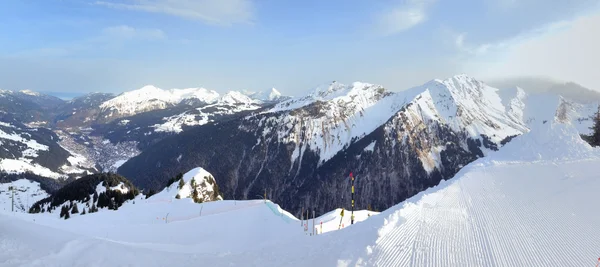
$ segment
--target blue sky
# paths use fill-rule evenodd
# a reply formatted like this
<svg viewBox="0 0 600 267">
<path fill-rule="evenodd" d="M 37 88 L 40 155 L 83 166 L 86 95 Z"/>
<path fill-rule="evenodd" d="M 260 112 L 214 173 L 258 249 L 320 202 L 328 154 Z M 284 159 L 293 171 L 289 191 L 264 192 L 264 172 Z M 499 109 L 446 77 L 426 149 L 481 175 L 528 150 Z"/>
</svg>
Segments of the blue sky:
<svg viewBox="0 0 600 267">
<path fill-rule="evenodd" d="M 28 89 L 39 91 L 75 93 L 97 91 L 118 93 L 151 84 L 164 88 L 204 87 L 222 92 L 229 90 L 262 90 L 274 87 L 287 94 L 296 95 L 317 85 L 334 80 L 350 83 L 356 80 L 381 84 L 392 90 L 402 90 L 434 79 L 464 73 L 486 80 L 531 75 L 578 82 L 588 87 L 600 89 L 600 81 L 596 77 L 595 64 L 600 61 L 600 23 L 599 0 L 548 1 L 544 0 L 328 0 L 286 1 L 282 0 L 30 0 L 7 0 L 0 5 L 0 88 L 13 90 Z"/>
</svg>

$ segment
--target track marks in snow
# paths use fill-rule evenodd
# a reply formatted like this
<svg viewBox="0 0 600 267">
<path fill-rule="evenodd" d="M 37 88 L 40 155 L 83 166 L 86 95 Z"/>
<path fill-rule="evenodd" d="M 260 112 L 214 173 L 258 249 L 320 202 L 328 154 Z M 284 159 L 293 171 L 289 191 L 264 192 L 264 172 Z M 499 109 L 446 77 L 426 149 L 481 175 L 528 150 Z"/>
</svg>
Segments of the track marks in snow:
<svg viewBox="0 0 600 267">
<path fill-rule="evenodd" d="M 600 254 L 600 231 L 597 227 L 600 223 L 600 218 L 590 212 L 595 210 L 600 185 L 591 174 L 595 173 L 594 160 L 557 164 L 547 163 L 499 165 L 474 169 L 457 179 L 452 180 L 442 188 L 432 193 L 423 195 L 416 202 L 408 203 L 387 218 L 390 225 L 383 226 L 375 243 L 367 265 L 380 266 L 582 266 L 593 265 Z"/>
</svg>

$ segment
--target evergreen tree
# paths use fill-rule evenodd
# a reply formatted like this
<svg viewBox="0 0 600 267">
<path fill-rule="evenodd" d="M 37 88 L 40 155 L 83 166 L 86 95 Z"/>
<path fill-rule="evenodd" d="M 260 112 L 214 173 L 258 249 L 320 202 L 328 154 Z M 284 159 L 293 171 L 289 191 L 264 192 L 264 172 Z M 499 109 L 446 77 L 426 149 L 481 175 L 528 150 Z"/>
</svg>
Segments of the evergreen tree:
<svg viewBox="0 0 600 267">
<path fill-rule="evenodd" d="M 150 197 L 155 194 L 156 194 L 156 191 L 154 189 L 150 189 L 148 192 L 147 196 L 146 194 L 146 199 Z"/>
<path fill-rule="evenodd" d="M 594 124 L 593 125 L 591 129 L 593 130 L 592 135 L 590 139 L 590 144 L 593 146 L 600 146 L 600 107 L 599 105 L 598 110 L 594 116 L 593 121 Z"/>
<path fill-rule="evenodd" d="M 93 202 L 91 209 L 90 207 L 90 213 L 94 213 L 97 212 L 97 208 Z"/>
<path fill-rule="evenodd" d="M 79 213 L 77 204 L 75 203 L 73 206 L 72 211 L 71 209 L 71 214 L 75 214 Z"/>
<path fill-rule="evenodd" d="M 178 185 L 179 189 L 182 189 L 185 184 L 183 178 L 180 178 L 179 181 L 179 187 Z"/>
<path fill-rule="evenodd" d="M 176 197 L 176 199 L 180 199 L 181 198 L 179 194 L 177 194 Z"/>
<path fill-rule="evenodd" d="M 61 218 L 66 217 L 64 216 L 68 215 L 69 211 L 69 209 L 67 205 L 63 205 L 61 208 L 60 217 Z"/>
<path fill-rule="evenodd" d="M 97 202 L 98 200 L 98 193 L 96 192 L 94 192 L 93 198 L 93 202 Z"/>
<path fill-rule="evenodd" d="M 193 201 L 196 203 L 201 203 L 204 202 L 200 199 L 198 189 L 197 191 L 197 187 L 193 187 L 192 196 Z"/>
<path fill-rule="evenodd" d="M 107 192 L 103 192 L 99 194 L 98 200 L 97 203 L 97 207 L 100 208 L 108 207 L 110 200 L 108 196 L 107 195 L 108 190 Z"/>
<path fill-rule="evenodd" d="M 84 207 L 83 210 L 81 214 L 81 215 L 85 215 L 86 213 L 86 211 Z"/>
<path fill-rule="evenodd" d="M 64 218 L 65 220 L 70 218 L 69 212 L 67 211 Z"/>
</svg>

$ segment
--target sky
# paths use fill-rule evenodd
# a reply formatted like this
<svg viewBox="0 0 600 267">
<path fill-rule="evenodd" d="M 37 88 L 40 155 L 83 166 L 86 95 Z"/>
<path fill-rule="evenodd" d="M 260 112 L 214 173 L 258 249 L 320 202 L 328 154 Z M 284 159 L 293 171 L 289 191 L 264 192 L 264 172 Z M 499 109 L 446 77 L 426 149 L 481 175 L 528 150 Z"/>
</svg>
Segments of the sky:
<svg viewBox="0 0 600 267">
<path fill-rule="evenodd" d="M 222 92 L 230 90 L 266 90 L 273 87 L 287 95 L 298 95 L 318 85 L 336 80 L 345 83 L 360 81 L 384 85 L 388 89 L 396 91 L 422 84 L 430 80 L 465 73 L 481 80 L 501 79 L 518 76 L 546 77 L 562 81 L 573 81 L 589 88 L 600 90 L 597 65 L 600 58 L 600 0 L 549 1 L 545 0 L 306 0 L 300 1 L 266 0 L 5 0 L 0 5 L 0 88 L 12 90 L 28 89 L 56 94 L 81 94 L 87 92 L 107 92 L 118 93 L 135 89 L 151 84 L 165 89 L 174 88 L 202 87 Z"/>
</svg>

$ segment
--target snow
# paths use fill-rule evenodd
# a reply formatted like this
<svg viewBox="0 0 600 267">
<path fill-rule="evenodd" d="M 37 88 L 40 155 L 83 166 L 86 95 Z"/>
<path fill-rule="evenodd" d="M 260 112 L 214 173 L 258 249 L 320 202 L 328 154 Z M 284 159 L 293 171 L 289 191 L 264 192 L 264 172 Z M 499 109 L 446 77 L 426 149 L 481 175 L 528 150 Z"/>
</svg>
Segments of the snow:
<svg viewBox="0 0 600 267">
<path fill-rule="evenodd" d="M 118 191 L 122 193 L 122 194 L 126 194 L 129 192 L 129 188 L 123 183 L 122 182 L 117 185 L 118 186 L 109 187 L 108 190 L 114 191 Z M 96 193 L 98 194 L 103 193 L 107 191 L 107 188 L 100 183 L 96 186 Z"/>
<path fill-rule="evenodd" d="M 600 216 L 597 211 L 597 197 L 600 187 L 597 171 L 600 163 L 600 152 L 579 141 L 577 131 L 569 124 L 549 123 L 532 130 L 495 152 L 468 165 L 453 178 L 423 192 L 379 214 L 357 210 L 357 218 L 368 218 L 353 225 L 346 225 L 349 212 L 345 210 L 344 227 L 339 231 L 339 209 L 315 219 L 315 230 L 319 231 L 322 220 L 325 233 L 312 236 L 312 218 L 307 226 L 269 201 L 221 201 L 196 204 L 187 199 L 162 199 L 156 195 L 148 199 L 137 198 L 135 204 L 128 202 L 116 211 L 102 211 L 92 214 L 74 216 L 66 221 L 53 214 L 11 214 L 0 211 L 0 260 L 4 266 L 122 266 L 186 266 L 201 263 L 208 266 L 592 266 L 597 263 L 600 244 Z M 539 142 L 540 138 L 552 143 Z M 529 157 L 537 153 L 542 157 Z"/>
<path fill-rule="evenodd" d="M 46 151 L 48 150 L 48 146 L 39 143 L 35 140 L 26 138 L 22 135 L 27 135 L 26 133 L 24 134 L 12 133 L 8 133 L 0 129 L 0 139 L 5 139 L 14 141 L 22 143 L 28 147 L 37 151 L 42 150 Z"/>
<path fill-rule="evenodd" d="M 219 96 L 217 92 L 203 88 L 198 88 L 176 89 L 165 90 L 149 85 L 140 89 L 132 91 L 126 92 L 101 104 L 100 108 L 103 110 L 117 111 L 120 115 L 134 115 L 138 113 L 158 109 L 163 109 L 180 103 L 185 100 L 198 100 L 207 103 L 214 103 Z"/>
<path fill-rule="evenodd" d="M 31 91 L 33 90 L 26 90 L 28 89 L 19 91 L 21 93 L 32 96 L 41 96 L 41 94 L 37 92 Z"/>
<path fill-rule="evenodd" d="M 315 234 L 322 234 L 335 231 L 342 229 L 351 225 L 351 210 L 344 210 L 344 217 L 341 216 L 342 209 L 337 209 L 320 216 L 315 219 Z M 355 210 L 354 213 L 354 223 L 358 223 L 364 221 L 368 219 L 372 216 L 379 214 L 379 212 L 377 212 L 366 210 Z M 312 226 L 312 220 L 309 219 L 308 222 L 309 226 Z"/>
<path fill-rule="evenodd" d="M 318 87 L 306 97 L 296 98 L 281 102 L 263 113 L 277 113 L 281 115 L 269 117 L 264 123 L 268 125 L 276 124 L 280 128 L 276 129 L 265 127 L 262 133 L 263 137 L 275 131 L 281 143 L 293 143 L 296 147 L 291 157 L 291 162 L 300 161 L 305 150 L 310 149 L 320 154 L 320 163 L 327 161 L 358 138 L 370 133 L 383 124 L 395 114 L 416 95 L 413 90 L 400 93 L 392 93 L 387 91 L 382 87 L 378 85 L 356 82 L 348 86 L 335 82 L 330 85 Z M 315 106 L 308 109 L 309 104 Z M 295 109 L 293 113 L 288 111 Z"/>
<path fill-rule="evenodd" d="M 597 110 L 599 103 L 580 103 L 558 95 L 546 93 L 541 93 L 527 94 L 522 88 L 518 88 L 505 89 L 500 91 L 504 105 L 507 109 L 510 116 L 521 122 L 529 128 L 542 124 L 555 121 L 571 124 L 582 134 L 590 134 L 590 128 L 593 123 L 591 118 Z"/>
<path fill-rule="evenodd" d="M 162 118 L 165 122 L 161 124 L 156 124 L 152 126 L 155 132 L 170 132 L 179 133 L 183 131 L 183 126 L 190 126 L 203 125 L 208 123 L 212 121 L 208 116 L 203 116 L 203 114 L 189 114 L 186 112 L 180 114 L 168 117 Z"/>
<path fill-rule="evenodd" d="M 373 152 L 374 150 L 374 146 L 375 148 L 376 141 L 371 142 L 367 147 L 366 146 L 364 150 L 367 151 L 369 151 Z"/>
<path fill-rule="evenodd" d="M 424 99 L 431 99 L 433 107 L 429 105 L 429 100 L 422 100 L 419 104 L 421 108 L 428 111 L 432 119 L 440 120 L 448 125 L 457 132 L 464 130 L 473 138 L 478 138 L 482 135 L 489 137 L 493 142 L 498 143 L 507 137 L 522 134 L 528 130 L 521 122 L 507 115 L 506 110 L 501 98 L 498 93 L 498 89 L 489 86 L 466 75 L 458 75 L 445 80 L 434 80 L 418 88 L 425 91 L 423 94 Z"/>
<path fill-rule="evenodd" d="M 241 104 L 256 103 L 260 103 L 260 101 L 252 99 L 246 95 L 245 95 L 240 92 L 235 91 L 231 91 L 226 93 L 226 94 L 219 98 L 218 102 L 225 104 Z"/>
<path fill-rule="evenodd" d="M 31 163 L 27 161 L 23 160 L 13 159 L 0 159 L 0 170 L 1 170 L 9 174 L 20 174 L 26 172 L 31 172 L 37 175 L 45 177 L 57 179 L 60 178 L 66 178 L 66 175 L 54 172 L 51 170 L 36 163 Z"/>
<path fill-rule="evenodd" d="M 15 181 L 7 183 L 0 183 L 0 211 L 12 211 L 12 193 L 9 189 L 10 187 L 14 187 L 14 210 L 17 212 L 28 212 L 30 206 L 36 202 L 49 196 L 50 195 L 41 188 L 39 183 L 24 179 L 20 179 Z"/>
<path fill-rule="evenodd" d="M 562 98 L 554 96 L 556 103 L 538 100 L 538 96 L 529 96 L 522 89 L 500 90 L 489 86 L 466 75 L 459 75 L 443 80 L 433 80 L 421 86 L 397 93 L 388 92 L 381 86 L 358 82 L 346 86 L 337 82 L 315 88 L 308 96 L 294 98 L 280 103 L 262 113 L 273 115 L 261 120 L 257 125 L 274 125 L 278 128 L 262 127 L 262 136 L 265 138 L 276 131 L 279 142 L 296 145 L 289 159 L 294 162 L 300 162 L 305 151 L 309 149 L 319 154 L 321 162 L 329 160 L 355 140 L 369 134 L 395 116 L 402 119 L 409 128 L 421 129 L 437 123 L 448 126 L 456 133 L 466 133 L 468 138 L 482 140 L 484 136 L 498 145 L 507 138 L 520 135 L 529 131 L 532 121 L 548 121 L 544 118 L 554 118 L 557 111 L 562 109 L 570 121 L 577 122 L 580 128 L 589 127 L 589 121 L 580 119 L 585 115 L 590 113 L 590 106 L 584 106 L 564 100 L 560 102 Z M 441 165 L 440 154 L 446 146 L 431 146 L 419 151 L 419 157 L 425 169 L 430 172 Z M 485 156 L 492 150 L 482 148 Z M 467 149 L 466 138 L 464 144 L 458 144 Z M 250 127 L 247 131 L 256 131 Z"/>
<path fill-rule="evenodd" d="M 276 101 L 282 98 L 283 97 L 281 93 L 276 89 L 275 88 L 271 88 L 271 89 L 267 91 L 251 92 L 244 91 L 242 93 L 254 99 L 267 102 L 268 101 Z"/>
<path fill-rule="evenodd" d="M 126 160 L 117 160 L 111 167 L 116 170 L 117 169 L 121 166 L 126 162 L 128 161 Z"/>
<path fill-rule="evenodd" d="M 179 133 L 183 131 L 183 126 L 194 126 L 203 125 L 214 121 L 214 116 L 225 115 L 229 115 L 244 111 L 255 110 L 261 108 L 261 101 L 249 98 L 249 97 L 239 92 L 231 91 L 221 97 L 219 97 L 215 103 L 204 106 L 193 111 L 188 111 L 168 117 L 162 118 L 165 122 L 161 124 L 156 124 L 152 126 L 155 132 L 170 132 Z"/>
<path fill-rule="evenodd" d="M 73 216 L 70 220 L 59 219 L 57 214 L 34 214 L 12 213 L 0 208 L 0 266 L 187 266 L 201 265 L 216 266 L 594 266 L 599 256 L 600 241 L 598 205 L 600 150 L 589 146 L 579 136 L 586 121 L 579 120 L 595 109 L 558 96 L 544 95 L 528 95 L 518 89 L 502 92 L 460 74 L 448 80 L 436 80 L 416 89 L 400 93 L 381 92 L 381 87 L 361 83 L 345 86 L 336 83 L 316 89 L 309 98 L 296 98 L 267 112 L 282 112 L 282 116 L 271 118 L 292 130 L 266 129 L 262 137 L 274 130 L 279 138 L 297 144 L 292 156 L 301 159 L 305 149 L 317 149 L 323 159 L 330 157 L 357 137 L 370 133 L 405 107 L 400 114 L 409 118 L 407 126 L 417 127 L 431 121 L 439 121 L 457 129 L 465 129 L 470 136 L 487 135 L 495 141 L 511 135 L 520 135 L 496 152 L 488 151 L 486 156 L 464 167 L 452 178 L 382 212 L 355 211 L 356 223 L 349 226 L 349 211 L 340 219 L 338 210 L 302 222 L 272 202 L 260 200 L 240 201 L 226 200 L 197 204 L 188 199 L 175 199 L 176 195 L 189 196 L 191 179 L 201 184 L 211 174 L 200 167 L 184 174 L 184 187 L 180 190 L 177 183 L 147 199 L 140 197 L 126 203 L 117 211 L 102 210 L 97 213 Z M 444 146 L 432 146 L 423 151 L 421 160 L 426 168 L 435 169 Z M 317 117 L 287 114 L 288 108 L 304 107 L 316 103 L 325 105 Z M 308 140 L 300 140 L 296 126 L 308 128 Z M 0 191 L 0 203 L 6 206 L 6 194 Z M 122 183 L 113 190 L 128 190 Z M 374 150 L 373 141 L 364 150 Z M 100 185 L 95 190 L 102 191 L 107 189 Z M 312 237 L 313 228 L 318 234 Z"/>
<path fill-rule="evenodd" d="M 176 181 L 171 185 L 160 192 L 152 196 L 152 199 L 157 199 L 170 200 L 176 198 L 177 194 L 181 199 L 192 198 L 193 188 L 191 184 L 193 179 L 199 195 L 197 197 L 203 201 L 203 202 L 210 201 L 210 196 L 215 190 L 216 182 L 213 176 L 207 171 L 200 166 L 189 171 L 183 175 L 184 184 L 183 188 L 179 188 L 179 181 Z M 223 200 L 222 196 L 217 196 L 217 200 Z"/>
<path fill-rule="evenodd" d="M 4 122 L 1 122 L 0 120 L 0 126 L 8 127 L 11 128 L 15 128 L 14 126 L 8 123 Z"/>
</svg>

